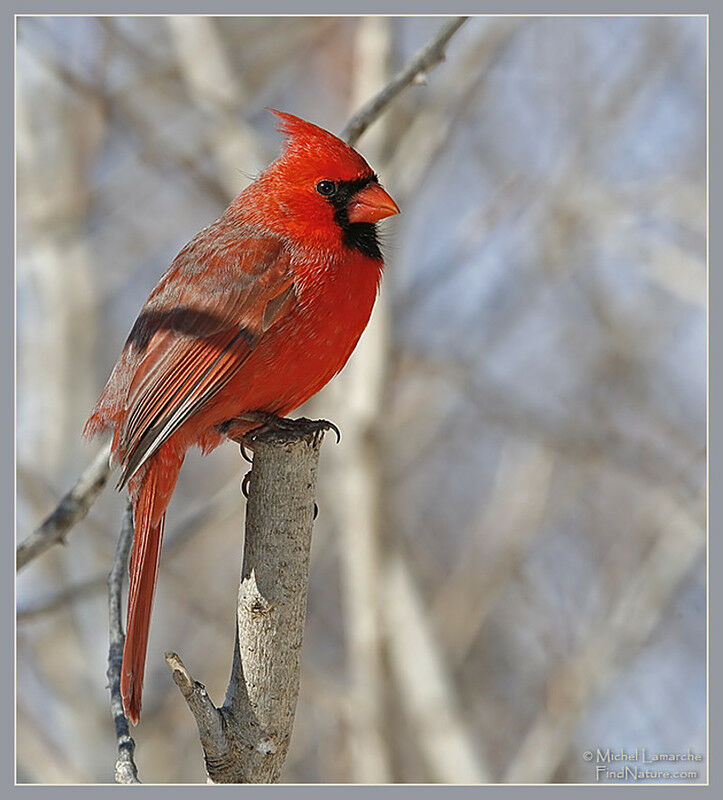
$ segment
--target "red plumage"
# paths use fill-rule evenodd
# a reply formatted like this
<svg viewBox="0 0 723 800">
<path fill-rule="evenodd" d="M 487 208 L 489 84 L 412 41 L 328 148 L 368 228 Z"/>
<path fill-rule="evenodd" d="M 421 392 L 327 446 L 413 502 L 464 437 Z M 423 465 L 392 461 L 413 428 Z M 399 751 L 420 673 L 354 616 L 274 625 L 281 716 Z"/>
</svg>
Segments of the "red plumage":
<svg viewBox="0 0 723 800">
<path fill-rule="evenodd" d="M 288 136 L 284 153 L 230 204 L 222 216 L 198 234 L 178 255 L 147 300 L 85 428 L 85 436 L 113 430 L 112 461 L 123 469 L 119 486 L 127 483 L 133 506 L 135 533 L 131 556 L 127 630 L 120 684 L 125 712 L 134 723 L 138 721 L 150 617 L 166 510 L 188 447 L 198 446 L 208 453 L 225 438 L 239 439 L 255 425 L 241 422 L 224 425 L 245 412 L 262 411 L 284 416 L 315 394 L 345 365 L 368 321 L 379 286 L 383 263 L 376 239 L 375 222 L 399 211 L 361 155 L 329 132 L 288 114 L 273 112 L 282 119 L 280 129 Z"/>
</svg>

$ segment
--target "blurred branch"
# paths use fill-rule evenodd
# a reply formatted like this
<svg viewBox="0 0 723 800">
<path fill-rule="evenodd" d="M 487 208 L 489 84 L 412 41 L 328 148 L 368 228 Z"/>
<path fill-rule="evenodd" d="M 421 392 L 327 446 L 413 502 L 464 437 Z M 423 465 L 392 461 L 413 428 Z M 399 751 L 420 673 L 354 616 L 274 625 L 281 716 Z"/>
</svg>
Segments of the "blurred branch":
<svg viewBox="0 0 723 800">
<path fill-rule="evenodd" d="M 418 741 L 434 779 L 443 783 L 473 784 L 484 783 L 490 780 L 489 772 L 475 748 L 472 737 L 466 728 L 451 677 L 441 657 L 439 645 L 429 625 L 428 617 L 405 562 L 397 551 L 387 555 L 383 585 L 385 614 L 391 666 L 396 678 L 397 691 L 409 722 L 409 731 Z"/>
<path fill-rule="evenodd" d="M 470 410 L 485 426 L 498 426 L 518 435 L 522 431 L 561 456 L 573 462 L 606 464 L 649 484 L 664 487 L 686 508 L 698 507 L 697 499 L 698 483 L 687 478 L 688 471 L 705 456 L 705 449 L 691 450 L 684 455 L 685 464 L 675 465 L 646 440 L 612 427 L 582 425 L 539 410 L 517 392 L 512 391 L 487 378 L 479 366 L 464 359 L 443 363 L 417 352 L 413 366 L 439 376 L 459 390 L 469 404 Z M 398 465 L 390 476 L 392 482 L 408 480 L 415 468 L 449 433 L 449 427 L 443 424 L 410 455 Z M 395 351 L 396 369 L 402 368 L 402 352 Z"/>
<path fill-rule="evenodd" d="M 134 759 L 135 743 L 129 732 L 129 725 L 124 713 L 120 688 L 121 670 L 125 637 L 122 624 L 122 613 L 121 604 L 123 579 L 128 567 L 128 559 L 133 537 L 133 517 L 131 505 L 128 504 L 124 517 L 111 570 L 108 577 L 109 629 L 109 649 L 107 674 L 111 697 L 111 712 L 114 719 L 118 751 L 118 756 L 115 767 L 115 782 L 121 784 L 140 783 Z"/>
<path fill-rule="evenodd" d="M 54 739 L 49 728 L 47 715 L 41 713 L 33 714 L 19 701 L 17 709 L 16 725 L 17 743 L 17 783 L 21 785 L 31 783 L 84 785 L 93 782 L 93 777 L 78 763 L 79 755 L 78 748 L 68 749 L 61 748 Z"/>
<path fill-rule="evenodd" d="M 110 442 L 100 450 L 91 464 L 81 475 L 74 486 L 61 500 L 56 508 L 37 529 L 18 545 L 16 556 L 16 569 L 20 570 L 32 560 L 56 544 L 65 543 L 65 538 L 69 530 L 78 522 L 84 518 L 106 484 L 110 471 L 109 460 Z"/>
<path fill-rule="evenodd" d="M 363 337 L 345 370 L 336 379 L 329 393 L 334 405 L 333 415 L 344 429 L 344 441 L 331 454 L 332 470 L 336 476 L 335 489 L 329 495 L 331 516 L 339 527 L 341 587 L 344 612 L 345 655 L 349 700 L 345 717 L 350 778 L 355 783 L 385 783 L 391 780 L 390 745 L 385 721 L 383 635 L 379 606 L 381 594 L 382 563 L 379 509 L 382 490 L 378 446 L 371 435 L 375 421 L 378 417 L 386 374 L 388 339 L 388 306 L 385 292 L 378 299 Z M 391 19 L 383 17 L 363 17 L 357 22 L 354 49 L 354 70 L 350 106 L 357 107 L 386 84 L 391 73 L 393 35 Z M 366 150 L 373 164 L 377 163 L 389 130 L 390 117 L 386 115 L 370 132 Z"/>
<path fill-rule="evenodd" d="M 177 654 L 168 653 L 165 660 L 198 725 L 208 776 L 215 783 L 265 783 L 278 782 L 290 741 L 298 693 L 302 637 L 305 622 L 316 472 L 324 430 L 317 424 L 306 423 L 293 430 L 257 432 L 249 442 L 255 454 L 250 475 L 243 559 L 237 609 L 237 626 L 232 673 L 223 707 L 216 709 L 202 685 L 193 680 Z"/>
<path fill-rule="evenodd" d="M 436 627 L 454 663 L 459 664 L 463 661 L 503 589 L 507 584 L 515 568 L 524 557 L 531 538 L 540 528 L 548 497 L 555 456 L 546 448 L 533 444 L 523 447 L 507 444 L 503 450 L 491 495 L 484 498 L 474 540 L 464 551 L 452 571 L 441 584 L 434 598 L 432 614 Z M 468 609 L 463 615 L 456 612 L 462 607 Z"/>
<path fill-rule="evenodd" d="M 229 487 L 233 484 L 237 484 L 235 480 L 220 490 L 210 499 L 188 513 L 176 524 L 164 545 L 164 558 L 168 560 L 178 553 L 182 546 L 211 525 L 236 513 L 238 505 L 237 498 L 229 495 Z M 79 598 L 95 594 L 107 586 L 107 574 L 104 572 L 64 588 L 56 592 L 26 605 L 18 610 L 17 618 L 18 622 L 27 621 L 59 609 Z"/>
<path fill-rule="evenodd" d="M 372 124 L 399 93 L 412 83 L 426 83 L 426 74 L 445 59 L 445 49 L 449 41 L 469 17 L 458 17 L 444 25 L 437 34 L 418 51 L 404 68 L 395 76 L 351 118 L 341 133 L 341 138 L 345 139 L 350 145 L 354 145 L 367 128 Z"/>
<path fill-rule="evenodd" d="M 16 467 L 18 488 L 19 492 L 35 514 L 45 517 L 48 507 L 56 507 L 64 493 L 58 489 L 54 481 L 49 481 L 45 470 L 35 463 L 31 464 L 26 460 L 18 463 Z M 108 535 L 109 530 L 104 520 L 88 515 L 85 519 L 87 529 L 102 536 Z M 103 574 L 103 580 L 107 577 Z"/>
<path fill-rule="evenodd" d="M 451 686 L 444 676 L 433 640 L 420 633 L 409 650 L 410 637 L 424 626 L 423 616 L 413 614 L 404 591 L 390 588 L 384 566 L 390 554 L 383 554 L 381 514 L 384 506 L 383 454 L 372 432 L 382 412 L 387 373 L 390 332 L 388 298 L 385 292 L 379 299 L 362 341 L 343 374 L 339 376 L 331 389 L 345 433 L 344 443 L 334 455 L 340 484 L 332 499 L 343 539 L 342 562 L 347 638 L 347 661 L 350 678 L 349 743 L 352 779 L 361 782 L 382 782 L 390 777 L 387 730 L 383 722 L 383 644 L 385 639 L 392 661 L 405 685 L 415 685 L 405 695 L 427 704 L 427 713 L 412 701 L 406 706 L 412 720 L 410 736 L 420 746 L 436 779 L 453 781 L 476 780 L 483 774 L 453 708 L 432 702 L 440 696 L 451 702 Z M 384 61 L 389 49 L 387 21 L 370 18 L 359 22 L 355 84 L 356 95 L 375 94 L 348 123 L 341 135 L 352 145 L 400 92 L 443 59 L 446 44 L 465 21 L 463 17 L 448 24 L 393 78 L 384 85 Z M 390 132 L 387 126 L 377 129 L 370 156 L 379 155 Z M 403 621 L 404 631 L 398 625 L 402 606 L 408 613 Z M 428 667 L 423 677 L 415 667 Z M 433 728 L 425 723 L 434 719 Z"/>
<path fill-rule="evenodd" d="M 617 595 L 615 603 L 607 618 L 589 626 L 591 633 L 573 656 L 550 676 L 546 697 L 542 709 L 530 728 L 518 752 L 506 770 L 504 781 L 512 783 L 546 782 L 551 779 L 568 750 L 578 721 L 594 696 L 608 684 L 625 658 L 638 650 L 660 622 L 668 605 L 695 564 L 705 554 L 706 538 L 697 521 L 671 500 L 667 493 L 657 490 L 652 492 L 648 508 L 660 530 L 657 540 L 642 563 L 636 563 L 634 579 L 627 580 Z"/>
<path fill-rule="evenodd" d="M 107 584 L 107 574 L 101 574 L 65 587 L 54 593 L 35 601 L 29 603 L 18 609 L 17 614 L 17 623 L 28 621 L 58 610 L 70 604 L 78 599 L 93 595 L 101 591 Z"/>
<path fill-rule="evenodd" d="M 384 746 L 382 656 L 382 615 L 379 603 L 384 591 L 380 514 L 385 490 L 381 467 L 382 455 L 373 435 L 374 424 L 382 412 L 389 344 L 388 302 L 384 293 L 378 301 L 364 337 L 346 369 L 329 390 L 340 406 L 337 412 L 345 432 L 344 444 L 334 456 L 336 473 L 341 483 L 333 495 L 334 509 L 343 536 L 342 561 L 347 627 L 347 657 L 351 683 L 349 724 L 351 769 L 353 780 L 371 782 L 385 781 L 390 768 Z M 464 18 L 452 21 L 414 57 L 406 68 L 385 85 L 382 70 L 389 45 L 385 40 L 388 30 L 383 21 L 371 18 L 360 21 L 357 42 L 356 94 L 362 96 L 376 92 L 346 126 L 342 134 L 352 145 L 401 90 L 442 60 L 444 47 L 464 22 Z M 451 773 L 440 766 L 445 756 L 431 752 L 435 747 L 423 726 L 415 725 L 411 736 L 420 743 L 436 776 L 449 779 Z M 462 751 L 455 761 L 464 775 L 478 775 L 484 771 L 468 765 L 474 761 L 461 736 L 454 741 Z M 389 130 L 377 129 L 377 135 L 371 145 L 372 151 L 382 151 Z M 396 626 L 390 626 L 386 638 L 400 636 Z M 402 670 L 410 669 L 405 656 Z M 431 659 L 436 665 L 440 660 L 431 655 Z M 377 91 L 375 84 L 384 86 Z"/>
<path fill-rule="evenodd" d="M 239 75 L 235 73 L 225 53 L 215 18 L 186 15 L 175 15 L 166 18 L 181 74 L 188 92 L 200 109 L 209 113 L 212 120 L 208 127 L 208 139 L 218 167 L 217 171 L 230 199 L 241 190 L 238 164 L 245 163 L 245 173 L 251 175 L 263 168 L 266 155 L 254 128 L 238 117 L 236 110 L 247 104 L 247 92 Z"/>
<path fill-rule="evenodd" d="M 123 90 L 110 92 L 103 86 L 81 76 L 56 57 L 44 51 L 40 57 L 47 69 L 72 90 L 83 96 L 91 98 L 100 103 L 104 113 L 126 127 L 137 141 L 137 151 L 140 159 L 155 168 L 176 170 L 190 178 L 200 190 L 204 192 L 217 203 L 225 206 L 230 198 L 227 189 L 219 178 L 209 173 L 201 166 L 199 157 L 192 153 L 183 153 L 176 149 L 168 139 L 161 140 L 143 114 L 134 107 L 132 100 L 127 99 Z M 44 32 L 51 37 L 45 26 L 41 26 Z"/>
</svg>

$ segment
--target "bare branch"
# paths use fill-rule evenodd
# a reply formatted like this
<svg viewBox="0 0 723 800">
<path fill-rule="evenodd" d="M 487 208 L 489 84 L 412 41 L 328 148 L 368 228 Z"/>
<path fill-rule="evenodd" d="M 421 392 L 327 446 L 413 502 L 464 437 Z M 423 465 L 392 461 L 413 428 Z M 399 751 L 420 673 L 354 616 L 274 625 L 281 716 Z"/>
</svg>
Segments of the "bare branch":
<svg viewBox="0 0 723 800">
<path fill-rule="evenodd" d="M 423 81 L 424 76 L 445 58 L 445 48 L 452 37 L 469 17 L 458 17 L 444 25 L 438 33 L 418 51 L 404 68 L 396 75 L 350 119 L 341 134 L 341 138 L 345 139 L 350 145 L 354 145 L 367 128 L 374 122 L 397 95 L 410 84 Z"/>
<path fill-rule="evenodd" d="M 204 685 L 194 680 L 177 654 L 169 651 L 165 656 L 167 664 L 172 674 L 173 679 L 181 692 L 196 720 L 209 774 L 214 767 L 214 761 L 225 762 L 229 757 L 229 746 L 224 726 L 223 716 L 210 699 Z"/>
<path fill-rule="evenodd" d="M 243 561 L 237 609 L 237 626 L 233 667 L 224 705 L 216 710 L 202 685 L 194 681 L 175 652 L 165 656 L 174 678 L 196 720 L 210 780 L 216 783 L 271 783 L 279 779 L 289 745 L 298 694 L 302 637 L 305 619 L 317 465 L 325 424 L 288 420 L 282 429 L 263 429 L 248 442 L 254 451 L 254 463 L 250 474 Z"/>
<path fill-rule="evenodd" d="M 64 543 L 66 535 L 75 524 L 84 518 L 106 484 L 110 471 L 109 462 L 110 442 L 99 451 L 92 463 L 81 475 L 74 486 L 61 500 L 56 508 L 37 529 L 18 545 L 16 557 L 16 567 L 18 571 L 31 561 L 54 545 Z"/>
<path fill-rule="evenodd" d="M 115 767 L 115 782 L 121 784 L 140 783 L 134 759 L 135 742 L 130 735 L 128 723 L 123 710 L 120 686 L 121 669 L 125 637 L 123 629 L 121 605 L 123 577 L 126 572 L 133 535 L 133 522 L 132 509 L 129 503 L 126 510 L 116 552 L 108 579 L 109 625 L 109 649 L 107 675 L 111 696 L 111 710 L 115 725 L 118 750 L 118 757 Z"/>
</svg>

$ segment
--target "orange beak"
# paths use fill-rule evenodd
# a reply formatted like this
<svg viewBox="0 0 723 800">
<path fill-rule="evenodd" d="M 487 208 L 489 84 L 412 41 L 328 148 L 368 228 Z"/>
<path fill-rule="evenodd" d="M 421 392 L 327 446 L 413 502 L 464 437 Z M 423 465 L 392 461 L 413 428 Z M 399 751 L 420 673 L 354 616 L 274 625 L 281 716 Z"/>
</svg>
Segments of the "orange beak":
<svg viewBox="0 0 723 800">
<path fill-rule="evenodd" d="M 392 198 L 377 183 L 371 183 L 352 197 L 347 209 L 349 223 L 364 222 L 373 223 L 390 216 L 398 214 L 400 210 Z"/>
</svg>

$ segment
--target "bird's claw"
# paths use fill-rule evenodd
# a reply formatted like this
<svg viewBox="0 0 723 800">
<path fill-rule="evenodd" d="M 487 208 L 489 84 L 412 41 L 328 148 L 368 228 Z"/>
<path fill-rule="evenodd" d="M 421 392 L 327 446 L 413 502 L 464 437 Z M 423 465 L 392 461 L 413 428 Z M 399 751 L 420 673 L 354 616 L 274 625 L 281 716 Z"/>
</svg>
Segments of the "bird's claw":
<svg viewBox="0 0 723 800">
<path fill-rule="evenodd" d="M 253 457 L 249 455 L 244 441 L 238 442 L 240 450 L 242 456 L 248 463 L 253 464 Z"/>
<path fill-rule="evenodd" d="M 315 421 L 325 426 L 323 430 L 330 430 L 334 432 L 336 439 L 336 443 L 339 444 L 341 440 L 341 433 L 339 428 L 333 423 L 327 420 L 321 420 Z"/>
<path fill-rule="evenodd" d="M 295 420 L 290 420 L 293 424 L 292 430 L 296 430 L 309 431 L 315 433 L 331 431 L 335 434 L 337 445 L 341 440 L 341 434 L 339 428 L 333 423 L 326 419 L 312 420 L 305 418 L 300 418 Z"/>
<path fill-rule="evenodd" d="M 246 473 L 241 482 L 240 487 L 242 494 L 247 500 L 249 496 L 249 486 L 251 471 Z"/>
</svg>

